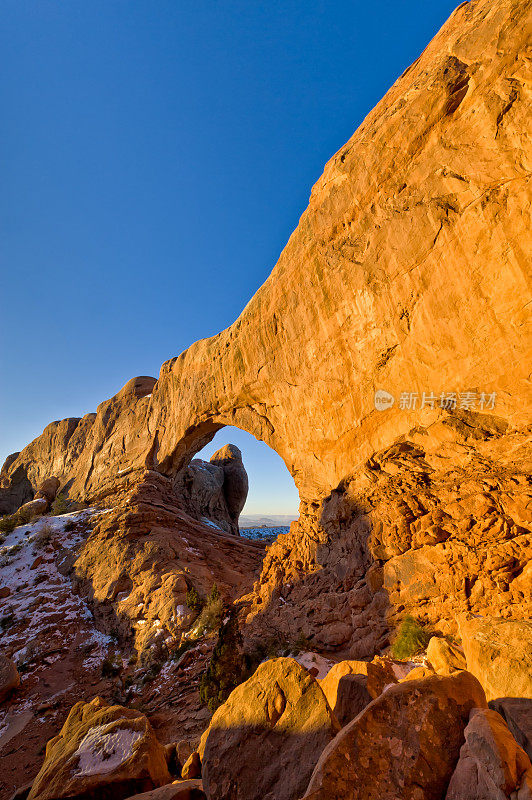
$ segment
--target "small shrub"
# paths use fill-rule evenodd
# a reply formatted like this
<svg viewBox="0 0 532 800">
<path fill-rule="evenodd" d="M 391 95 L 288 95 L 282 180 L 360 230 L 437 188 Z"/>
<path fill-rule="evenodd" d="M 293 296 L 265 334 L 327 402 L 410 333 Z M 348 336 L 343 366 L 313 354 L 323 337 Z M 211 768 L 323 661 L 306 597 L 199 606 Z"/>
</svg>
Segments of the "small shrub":
<svg viewBox="0 0 532 800">
<path fill-rule="evenodd" d="M 197 612 L 201 611 L 205 603 L 204 599 L 202 598 L 194 587 L 190 587 L 187 591 L 186 596 L 186 603 L 188 607 L 192 610 Z"/>
<path fill-rule="evenodd" d="M 12 532 L 18 524 L 16 514 L 11 515 L 7 515 L 3 516 L 0 520 L 0 532 L 7 534 Z"/>
<path fill-rule="evenodd" d="M 242 650 L 242 638 L 239 628 L 236 614 L 232 614 L 228 622 L 220 627 L 218 638 L 211 660 L 207 669 L 203 674 L 200 681 L 200 701 L 206 705 L 212 713 L 226 700 L 235 687 L 247 679 L 251 673 L 250 665 Z"/>
<path fill-rule="evenodd" d="M 10 607 L 7 612 L 0 620 L 0 630 L 5 631 L 13 625 L 15 624 L 16 620 L 12 609 Z"/>
<path fill-rule="evenodd" d="M 402 622 L 392 645 L 392 655 L 399 660 L 405 660 L 415 655 L 426 648 L 431 637 L 431 633 L 424 628 L 411 616 L 407 615 Z"/>
<path fill-rule="evenodd" d="M 219 597 L 213 600 L 209 599 L 201 612 L 194 625 L 193 633 L 196 637 L 210 633 L 218 628 L 220 624 L 223 612 L 223 600 Z"/>
<path fill-rule="evenodd" d="M 160 673 L 162 668 L 162 664 L 158 661 L 152 661 L 148 670 L 147 675 L 150 680 L 152 680 Z"/>
<path fill-rule="evenodd" d="M 66 514 L 69 510 L 69 504 L 64 495 L 61 493 L 56 496 L 56 497 L 51 506 L 50 513 L 52 516 L 56 516 Z"/>
<path fill-rule="evenodd" d="M 52 527 L 49 522 L 43 521 L 40 525 L 38 531 L 34 535 L 31 540 L 38 548 L 43 548 L 49 545 L 51 541 L 54 532 Z"/>
<path fill-rule="evenodd" d="M 300 633 L 294 643 L 291 645 L 290 650 L 291 654 L 298 655 L 302 652 L 308 651 L 312 649 L 312 644 L 308 638 L 301 632 Z"/>
<path fill-rule="evenodd" d="M 289 657 L 293 652 L 293 645 L 291 646 L 287 640 L 278 636 L 271 636 L 273 637 L 264 638 L 259 642 L 255 646 L 252 650 L 248 651 L 246 655 L 249 664 L 255 669 L 263 661 L 282 656 Z"/>
<path fill-rule="evenodd" d="M 186 652 L 194 646 L 194 642 L 192 640 L 186 639 L 174 650 L 171 653 L 170 657 L 172 661 L 178 661 L 181 657 Z"/>
<path fill-rule="evenodd" d="M 221 599 L 220 598 L 220 592 L 219 591 L 216 583 L 213 584 L 213 585 L 210 593 L 207 600 L 208 603 L 214 603 Z"/>
</svg>

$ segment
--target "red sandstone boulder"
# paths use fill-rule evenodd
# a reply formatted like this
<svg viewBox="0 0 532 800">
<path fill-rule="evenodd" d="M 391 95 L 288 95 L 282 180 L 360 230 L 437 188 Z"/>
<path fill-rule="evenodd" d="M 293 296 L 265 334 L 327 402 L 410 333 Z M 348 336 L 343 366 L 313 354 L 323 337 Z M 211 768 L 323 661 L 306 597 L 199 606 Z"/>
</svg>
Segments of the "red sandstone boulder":
<svg viewBox="0 0 532 800">
<path fill-rule="evenodd" d="M 459 618 L 460 632 L 468 669 L 482 684 L 488 700 L 504 697 L 522 697 L 532 699 L 532 622 L 528 620 L 512 620 L 468 614 L 462 614 Z"/>
<path fill-rule="evenodd" d="M 277 800 L 298 800 L 304 791 L 314 767 L 323 749 L 333 738 L 339 727 L 334 718 L 319 684 L 304 668 L 291 658 L 279 658 L 262 663 L 250 679 L 236 688 L 225 703 L 216 711 L 199 747 L 203 757 L 203 783 L 205 791 L 210 800 L 263 800 L 268 797 Z"/>
<path fill-rule="evenodd" d="M 353 719 L 371 702 L 372 698 L 367 687 L 368 680 L 367 675 L 368 663 L 354 660 L 345 660 L 334 665 L 319 683 L 336 718 L 342 727 Z"/>
<path fill-rule="evenodd" d="M 460 751 L 460 757 L 448 787 L 446 800 L 522 800 L 532 797 L 532 766 L 529 758 L 515 740 L 503 719 L 498 713 L 490 709 L 474 709 L 471 713 L 470 720 L 465 729 L 465 742 Z"/>
<path fill-rule="evenodd" d="M 140 794 L 133 795 L 129 800 L 206 800 L 206 796 L 202 790 L 202 782 L 199 780 L 187 780 L 185 781 L 176 781 L 171 784 Z"/>
<path fill-rule="evenodd" d="M 438 676 L 391 686 L 375 700 L 354 720 L 342 730 L 323 752 L 317 764 L 304 797 L 310 800 L 416 800 L 435 800 L 443 796 L 458 759 L 464 731 L 472 708 L 486 706 L 484 693 L 478 681 L 466 671 L 449 677 Z"/>
<path fill-rule="evenodd" d="M 153 789 L 172 781 L 167 766 L 164 749 L 159 743 L 146 717 L 139 712 L 118 706 L 108 706 L 98 697 L 89 703 L 79 702 L 73 707 L 59 735 L 49 741 L 47 745 L 44 763 L 32 786 L 27 800 L 59 800 L 63 798 L 96 799 L 104 796 L 119 800 L 136 793 Z"/>
<path fill-rule="evenodd" d="M 42 498 L 46 499 L 50 503 L 52 503 L 56 496 L 59 489 L 60 483 L 59 479 L 56 477 L 51 477 L 44 480 L 41 484 L 36 494 L 36 498 Z"/>
<path fill-rule="evenodd" d="M 14 663 L 11 659 L 0 653 L 0 703 L 4 702 L 20 684 L 20 677 L 17 669 Z"/>
<path fill-rule="evenodd" d="M 493 700 L 488 703 L 489 707 L 500 714 L 503 718 L 513 736 L 532 761 L 532 699 L 526 698 L 517 698 L 507 697 Z"/>
</svg>

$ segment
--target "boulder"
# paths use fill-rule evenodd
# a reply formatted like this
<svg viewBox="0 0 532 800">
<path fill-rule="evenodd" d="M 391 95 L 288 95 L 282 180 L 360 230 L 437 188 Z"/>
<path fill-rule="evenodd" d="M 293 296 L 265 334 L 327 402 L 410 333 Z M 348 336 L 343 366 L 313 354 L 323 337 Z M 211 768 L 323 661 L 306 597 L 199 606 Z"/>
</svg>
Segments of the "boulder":
<svg viewBox="0 0 532 800">
<path fill-rule="evenodd" d="M 452 672 L 466 669 L 466 660 L 462 649 L 456 645 L 441 637 L 432 637 L 429 642 L 427 648 L 427 658 L 436 673 L 443 675 L 450 675 Z"/>
<path fill-rule="evenodd" d="M 367 688 L 372 698 L 378 697 L 384 690 L 388 686 L 397 683 L 397 678 L 393 666 L 393 662 L 389 659 L 385 657 L 375 656 L 373 660 L 367 664 Z"/>
<path fill-rule="evenodd" d="M 527 754 L 532 762 L 532 699 L 524 698 L 515 698 L 507 697 L 489 701 L 488 706 L 502 716 L 514 738 Z"/>
<path fill-rule="evenodd" d="M 532 797 L 532 766 L 530 760 L 522 748 L 518 745 L 501 716 L 491 709 L 473 709 L 464 733 L 465 741 L 460 751 L 460 757 L 448 787 L 446 800 L 512 800 Z"/>
<path fill-rule="evenodd" d="M 177 743 L 173 742 L 166 745 L 164 747 L 166 761 L 169 771 L 172 776 L 177 778 L 181 776 L 182 767 L 177 750 Z"/>
<path fill-rule="evenodd" d="M 430 677 L 435 674 L 433 670 L 426 666 L 421 665 L 414 668 L 410 671 L 407 674 L 404 678 L 400 679 L 400 682 L 418 680 Z"/>
<path fill-rule="evenodd" d="M 47 499 L 43 498 L 37 498 L 30 501 L 21 506 L 18 512 L 21 516 L 22 519 L 27 519 L 29 522 L 34 517 L 45 514 L 49 507 L 49 503 Z"/>
<path fill-rule="evenodd" d="M 338 721 L 342 727 L 353 719 L 371 702 L 372 698 L 367 689 L 367 662 L 345 660 L 334 665 L 323 679 L 319 681 L 328 703 Z"/>
<path fill-rule="evenodd" d="M 333 712 L 341 727 L 343 727 L 356 717 L 373 700 L 367 688 L 368 679 L 365 675 L 347 674 L 338 679 L 336 691 L 336 697 L 334 706 L 331 706 Z"/>
<path fill-rule="evenodd" d="M 166 762 L 164 749 L 159 743 L 146 717 L 137 711 L 117 706 L 108 706 L 101 698 L 97 697 L 89 703 L 78 702 L 72 708 L 58 736 L 50 740 L 47 745 L 44 763 L 33 784 L 28 800 L 59 800 L 63 798 L 79 798 L 85 800 L 94 800 L 107 796 L 117 800 L 167 784 L 171 779 Z"/>
<path fill-rule="evenodd" d="M 189 758 L 191 754 L 195 751 L 195 748 L 189 740 L 181 739 L 176 745 L 177 756 L 180 762 L 183 766 Z"/>
<path fill-rule="evenodd" d="M 201 777 L 202 772 L 201 759 L 199 752 L 192 752 L 185 762 L 182 769 L 181 774 L 181 779 L 193 779 Z"/>
<path fill-rule="evenodd" d="M 483 617 L 464 614 L 459 616 L 459 626 L 467 664 L 467 670 L 477 677 L 484 689 L 488 700 L 504 697 L 519 697 L 532 698 L 532 622 L 524 620 L 510 620 L 492 617 Z"/>
<path fill-rule="evenodd" d="M 54 476 L 45 479 L 41 484 L 35 496 L 37 498 L 44 498 L 51 504 L 54 500 L 60 487 L 60 482 L 58 478 Z"/>
<path fill-rule="evenodd" d="M 268 797 L 277 800 L 297 800 L 302 796 L 313 769 L 323 749 L 333 738 L 339 728 L 317 681 L 292 658 L 279 658 L 263 662 L 250 679 L 236 688 L 225 702 L 215 713 L 200 746 L 203 757 L 203 783 L 205 791 L 210 800 L 263 800 Z"/>
<path fill-rule="evenodd" d="M 314 800 L 406 800 L 435 800 L 442 797 L 454 770 L 463 740 L 463 731 L 468 722 L 471 709 L 486 706 L 484 693 L 478 681 L 466 671 L 448 677 L 438 676 L 391 686 L 365 709 L 359 716 L 346 726 L 324 750 L 317 764 L 304 797 Z"/>
<path fill-rule="evenodd" d="M 0 703 L 4 702 L 20 684 L 20 676 L 15 664 L 11 659 L 0 653 Z"/>
<path fill-rule="evenodd" d="M 229 514 L 233 523 L 237 525 L 239 516 L 246 502 L 248 491 L 248 476 L 243 464 L 241 451 L 235 445 L 227 444 L 216 452 L 210 459 L 210 463 L 222 467 L 224 472 L 224 479 L 223 490 Z"/>
<path fill-rule="evenodd" d="M 202 789 L 202 784 L 201 780 L 188 780 L 186 781 L 177 781 L 159 788 L 146 792 L 132 796 L 129 800 L 206 800 L 206 796 Z"/>
<path fill-rule="evenodd" d="M 238 534 L 238 519 L 246 500 L 248 491 L 248 479 L 240 451 L 235 445 L 228 444 L 216 452 L 209 462 L 194 458 L 175 478 L 174 487 L 184 508 L 195 518 L 205 520 L 213 526 L 230 533 Z"/>
</svg>

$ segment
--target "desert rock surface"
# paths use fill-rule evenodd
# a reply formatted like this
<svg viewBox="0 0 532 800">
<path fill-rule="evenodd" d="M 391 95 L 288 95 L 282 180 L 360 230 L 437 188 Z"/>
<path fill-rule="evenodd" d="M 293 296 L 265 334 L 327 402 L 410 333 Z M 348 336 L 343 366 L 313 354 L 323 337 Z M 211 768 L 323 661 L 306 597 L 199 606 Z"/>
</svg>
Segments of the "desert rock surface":
<svg viewBox="0 0 532 800">
<path fill-rule="evenodd" d="M 163 364 L 158 378 L 137 376 L 89 415 L 53 422 L 19 453 L 11 454 L 0 471 L 0 512 L 15 516 L 2 521 L 0 564 L 1 651 L 19 670 L 0 708 L 0 800 L 32 780 L 31 800 L 94 791 L 74 782 L 69 760 L 95 725 L 120 725 L 115 707 L 147 744 L 148 757 L 114 762 L 126 796 L 151 791 L 190 775 L 203 783 L 182 789 L 216 798 L 378 798 L 395 798 L 400 784 L 405 800 L 440 799 L 467 775 L 469 795 L 482 797 L 490 778 L 499 793 L 526 792 L 526 775 L 531 663 L 532 555 L 531 222 L 531 77 L 528 52 L 532 11 L 530 0 L 473 0 L 463 3 L 326 166 L 306 209 L 269 277 L 232 326 Z M 273 543 L 248 540 L 237 532 L 249 484 L 239 449 L 227 444 L 207 462 L 193 458 L 223 426 L 234 425 L 264 441 L 282 457 L 300 492 L 300 518 Z M 202 683 L 226 619 L 237 619 L 241 631 L 234 654 L 251 674 L 213 714 L 201 700 Z M 433 641 L 399 666 L 387 652 L 403 619 L 412 617 Z M 84 727 L 80 718 L 88 706 L 97 722 Z M 66 502 L 67 515 L 53 509 Z"/>
</svg>

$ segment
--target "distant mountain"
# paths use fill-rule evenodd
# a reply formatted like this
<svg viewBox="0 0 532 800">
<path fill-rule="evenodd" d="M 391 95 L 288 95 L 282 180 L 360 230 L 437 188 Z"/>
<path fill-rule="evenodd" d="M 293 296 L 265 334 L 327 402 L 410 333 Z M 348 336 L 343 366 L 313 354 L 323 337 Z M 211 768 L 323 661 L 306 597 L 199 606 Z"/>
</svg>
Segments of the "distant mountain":
<svg viewBox="0 0 532 800">
<path fill-rule="evenodd" d="M 294 514 L 292 515 L 271 515 L 267 516 L 257 515 L 241 515 L 239 519 L 239 528 L 254 527 L 270 527 L 272 528 L 289 526 L 291 522 L 298 519 L 299 514 Z"/>
</svg>

